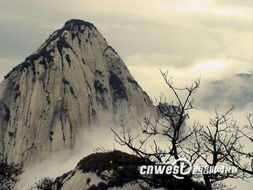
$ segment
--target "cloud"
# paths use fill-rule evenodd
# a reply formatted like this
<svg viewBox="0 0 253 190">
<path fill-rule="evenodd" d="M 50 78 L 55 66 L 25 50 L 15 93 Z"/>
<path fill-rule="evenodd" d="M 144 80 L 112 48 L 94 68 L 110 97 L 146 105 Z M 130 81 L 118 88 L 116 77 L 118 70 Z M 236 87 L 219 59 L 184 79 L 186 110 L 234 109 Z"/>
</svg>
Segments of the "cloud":
<svg viewBox="0 0 253 190">
<path fill-rule="evenodd" d="M 198 106 L 205 109 L 213 109 L 217 106 L 222 107 L 220 108 L 228 107 L 233 105 L 237 109 L 249 109 L 249 111 L 253 104 L 253 99 L 252 97 L 253 91 L 251 87 L 253 84 L 253 74 L 251 73 L 245 73 L 241 74 L 238 74 L 225 79 L 214 81 L 208 83 L 201 89 L 198 100 Z"/>
<path fill-rule="evenodd" d="M 253 71 L 252 61 L 253 37 L 253 8 L 251 0 L 165 0 L 144 0 L 140 1 L 132 0 L 77 0 L 73 1 L 67 0 L 57 0 L 51 1 L 47 0 L 39 1 L 30 0 L 18 1 L 1 0 L 0 13 L 0 64 L 1 68 L 0 79 L 13 67 L 21 62 L 41 45 L 53 31 L 63 26 L 64 22 L 72 18 L 77 18 L 93 22 L 106 38 L 110 45 L 114 47 L 124 59 L 132 74 L 140 84 L 153 98 L 159 96 L 162 91 L 170 98 L 172 97 L 162 78 L 159 69 L 168 70 L 173 78 L 175 85 L 180 86 L 188 85 L 201 75 L 201 88 L 195 96 L 199 98 L 198 106 L 209 110 L 209 105 L 213 106 L 222 102 L 227 104 L 236 103 L 243 107 L 249 107 L 252 103 L 252 80 L 239 78 L 235 73 Z"/>
<path fill-rule="evenodd" d="M 44 40 L 55 30 L 61 27 L 65 21 L 71 18 L 79 18 L 93 22 L 110 43 L 123 58 L 134 76 L 152 97 L 157 96 L 166 89 L 158 69 L 168 70 L 178 83 L 182 85 L 188 83 L 201 75 L 203 84 L 211 84 L 210 81 L 221 80 L 237 73 L 253 70 L 251 66 L 253 43 L 252 25 L 253 17 L 253 9 L 250 5 L 251 1 L 203 0 L 190 1 L 186 0 L 173 1 L 169 0 L 147 0 L 139 1 L 109 0 L 101 2 L 100 0 L 79 0 L 75 1 L 63 0 L 55 0 L 54 3 L 48 0 L 38 2 L 30 0 L 22 1 L 11 1 L 1 0 L 0 17 L 1 32 L 0 39 L 0 64 L 2 69 L 0 75 L 5 75 L 13 66 L 18 64 L 39 47 Z M 205 64 L 216 63 L 220 60 L 234 63 L 228 67 L 212 70 L 205 69 Z"/>
<path fill-rule="evenodd" d="M 214 3 L 216 6 L 220 6 L 233 7 L 250 7 L 248 6 L 253 5 L 253 2 L 250 0 L 239 0 L 241 1 L 235 0 L 215 0 Z"/>
<path fill-rule="evenodd" d="M 111 131 L 110 127 L 117 131 L 122 130 L 117 126 L 113 125 L 112 123 L 108 123 L 108 125 L 99 126 L 97 125 L 90 128 L 86 129 L 79 133 L 79 135 L 73 150 L 63 150 L 55 152 L 45 159 L 38 163 L 32 165 L 25 168 L 25 172 L 22 175 L 17 187 L 19 189 L 28 189 L 32 186 L 38 181 L 42 178 L 46 177 L 55 178 L 60 176 L 69 171 L 74 169 L 81 159 L 93 153 L 100 152 L 116 150 L 120 150 L 128 153 L 132 153 L 132 151 L 126 147 L 120 145 L 114 140 L 114 136 L 112 131 Z"/>
<path fill-rule="evenodd" d="M 61 1 L 57 0 L 53 3 L 47 0 L 39 3 L 34 1 L 25 1 L 21 2 L 17 1 L 12 2 L 4 0 L 1 12 L 1 16 L 2 20 L 8 21 L 8 26 L 13 33 L 11 35 L 21 39 L 28 38 L 23 45 L 27 49 L 26 44 L 35 41 L 30 35 L 37 34 L 36 38 L 47 37 L 49 30 L 54 30 L 62 26 L 65 21 L 74 17 L 94 22 L 112 44 L 123 56 L 138 53 L 174 54 L 185 57 L 186 63 L 191 64 L 192 57 L 196 57 L 200 55 L 206 55 L 215 56 L 224 50 L 224 40 L 217 28 L 213 26 L 229 22 L 231 27 L 237 28 L 238 19 L 253 20 L 247 14 L 243 16 L 229 7 L 221 8 L 214 6 L 208 0 L 197 1 L 193 1 L 182 0 L 177 2 L 160 0 L 156 1 L 145 0 L 140 2 L 131 0 L 129 1 L 122 1 L 110 0 L 103 3 L 99 0 L 89 1 L 83 1 L 79 0 L 74 2 L 65 0 Z M 21 34 L 18 25 L 24 26 L 25 28 L 42 30 L 40 34 L 36 31 L 24 31 L 22 36 L 15 34 Z M 229 12 L 229 18 L 221 14 L 216 14 L 218 8 L 221 13 Z M 33 45 L 34 49 L 42 43 L 37 41 Z M 15 41 L 9 43 L 11 48 L 15 46 Z M 243 9 L 244 12 L 248 12 L 248 9 Z M 11 25 L 17 29 L 11 29 Z M 18 49 L 15 49 L 15 53 L 18 53 Z M 9 35 L 7 39 L 11 39 Z"/>
<path fill-rule="evenodd" d="M 191 83 L 199 77 L 201 78 L 201 85 L 196 94 L 194 94 L 195 104 L 198 109 L 202 109 L 213 110 L 218 105 L 224 108 L 230 106 L 235 105 L 237 109 L 242 109 L 252 107 L 253 100 L 252 96 L 253 92 L 252 90 L 253 80 L 252 73 L 247 71 L 252 71 L 252 67 L 251 63 L 222 57 L 215 59 L 198 59 L 194 61 L 192 65 L 181 67 L 176 67 L 172 65 L 157 65 L 154 60 L 156 59 L 157 55 L 150 55 L 146 57 L 139 55 L 135 55 L 125 60 L 129 66 L 130 71 L 135 77 L 140 84 L 147 92 L 154 99 L 159 97 L 162 92 L 166 95 L 168 100 L 173 100 L 173 95 L 169 90 L 161 75 L 160 70 L 165 71 L 169 71 L 169 76 L 172 77 L 173 83 L 179 88 L 191 85 Z M 164 56 L 165 60 L 169 56 Z M 150 67 L 149 68 L 149 64 L 154 66 Z M 162 59 L 161 55 L 160 59 Z"/>
</svg>

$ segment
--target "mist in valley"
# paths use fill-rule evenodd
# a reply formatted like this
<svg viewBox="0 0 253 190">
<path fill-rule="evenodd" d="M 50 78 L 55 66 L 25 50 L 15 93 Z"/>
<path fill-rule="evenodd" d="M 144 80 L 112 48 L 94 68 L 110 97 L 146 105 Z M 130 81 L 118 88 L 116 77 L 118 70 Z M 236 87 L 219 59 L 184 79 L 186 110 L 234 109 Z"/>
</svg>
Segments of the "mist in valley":
<svg viewBox="0 0 253 190">
<path fill-rule="evenodd" d="M 252 44 L 253 35 L 252 31 L 253 15 L 252 2 L 247 0 L 236 1 L 220 0 L 197 0 L 193 1 L 185 0 L 176 1 L 168 0 L 160 0 L 154 1 L 146 0 L 138 1 L 132 0 L 126 1 L 108 0 L 105 4 L 98 0 L 89 1 L 77 0 L 75 2 L 55 0 L 54 2 L 47 0 L 39 3 L 32 1 L 23 2 L 3 0 L 1 8 L 1 26 L 0 63 L 1 67 L 0 76 L 0 82 L 8 72 L 19 63 L 24 61 L 25 57 L 35 50 L 54 30 L 59 29 L 65 21 L 74 18 L 79 18 L 93 23 L 105 37 L 111 46 L 116 49 L 124 61 L 131 74 L 138 83 L 156 103 L 161 95 L 168 102 L 176 101 L 173 94 L 168 88 L 159 71 L 168 71 L 168 76 L 172 77 L 173 85 L 180 88 L 191 85 L 194 80 L 200 79 L 200 87 L 194 95 L 194 107 L 186 124 L 185 128 L 190 127 L 195 123 L 208 126 L 210 118 L 214 117 L 216 108 L 219 112 L 224 112 L 234 105 L 234 110 L 230 116 L 242 127 L 246 125 L 247 121 L 244 114 L 253 113 L 253 87 Z M 90 126 L 82 131 L 76 139 L 73 149 L 55 152 L 39 163 L 26 167 L 18 184 L 18 190 L 25 190 L 43 177 L 50 177 L 55 178 L 75 168 L 78 162 L 84 157 L 92 153 L 108 151 L 117 149 L 125 152 L 132 153 L 128 148 L 120 145 L 116 141 L 111 128 L 120 133 L 121 127 L 112 123 L 111 118 L 117 119 L 112 116 L 98 115 L 102 119 L 99 124 Z M 235 190 L 252 190 L 253 179 L 246 181 L 229 179 L 224 181 L 230 186 L 237 186 Z M 126 126 L 132 129 L 133 134 L 142 133 L 139 124 L 143 119 L 131 116 L 126 120 Z M 252 153 L 253 146 L 245 139 L 245 149 Z M 166 147 L 168 143 L 165 139 L 157 139 L 160 147 Z M 184 97 L 184 93 L 179 94 Z"/>
<path fill-rule="evenodd" d="M 34 183 L 42 178 L 47 177 L 55 178 L 60 176 L 65 173 L 75 168 L 78 162 L 84 157 L 93 153 L 100 152 L 105 152 L 115 150 L 120 150 L 132 154 L 133 152 L 126 147 L 119 145 L 115 140 L 115 136 L 110 128 L 120 133 L 121 131 L 121 126 L 119 125 L 111 124 L 109 120 L 105 116 L 104 124 L 96 125 L 92 126 L 88 129 L 86 129 L 79 135 L 73 150 L 67 150 L 53 153 L 51 156 L 41 162 L 26 168 L 24 173 L 22 174 L 20 182 L 18 184 L 18 189 L 26 189 L 34 185 Z M 192 128 L 190 127 L 197 123 L 200 125 L 208 125 L 211 117 L 212 119 L 215 115 L 215 110 L 200 108 L 196 107 L 196 108 L 190 112 L 190 117 L 187 121 L 186 126 Z M 232 118 L 237 122 L 237 124 L 243 127 L 247 123 L 247 119 L 245 118 L 245 114 L 253 112 L 249 109 L 250 105 L 249 105 L 244 108 L 238 108 L 234 110 L 230 116 Z M 252 184 L 252 179 L 245 181 L 233 179 L 228 179 L 224 181 L 229 187 L 235 187 L 239 190 L 243 189 L 246 190 L 251 190 Z M 139 122 L 143 122 L 143 118 L 133 118 L 125 123 L 127 128 L 131 128 L 133 134 L 141 134 L 141 130 Z M 169 144 L 166 138 L 162 139 L 156 139 L 160 147 L 165 148 Z M 217 105 L 212 108 L 216 108 L 220 113 L 224 112 L 232 106 L 225 105 L 219 106 Z M 245 140 L 244 144 L 247 151 L 252 151 L 252 146 Z M 167 96 L 167 100 L 173 100 L 173 97 Z M 199 97 L 195 97 L 196 101 Z M 148 150 L 148 144 L 147 147 Z"/>
</svg>

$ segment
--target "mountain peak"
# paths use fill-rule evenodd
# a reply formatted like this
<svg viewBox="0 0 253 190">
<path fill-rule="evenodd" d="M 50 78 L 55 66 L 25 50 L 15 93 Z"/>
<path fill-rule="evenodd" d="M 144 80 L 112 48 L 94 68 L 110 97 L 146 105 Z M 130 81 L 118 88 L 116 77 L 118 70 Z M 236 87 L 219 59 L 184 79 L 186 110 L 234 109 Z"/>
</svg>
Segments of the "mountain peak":
<svg viewBox="0 0 253 190">
<path fill-rule="evenodd" d="M 7 160 L 11 162 L 16 162 L 23 161 L 28 164 L 45 158 L 50 154 L 54 152 L 73 148 L 79 137 L 80 132 L 92 126 L 101 125 L 105 126 L 113 124 L 117 125 L 122 121 L 130 121 L 130 118 L 141 117 L 146 113 L 155 113 L 155 110 L 151 103 L 151 100 L 134 79 L 118 54 L 106 41 L 102 34 L 97 30 L 93 24 L 79 20 L 73 19 L 66 22 L 62 28 L 53 32 L 51 36 L 31 55 L 26 58 L 25 61 L 14 68 L 6 75 L 5 79 L 0 85 L 0 107 L 3 111 L 0 114 L 0 134 L 4 134 L 6 138 L 0 138 L 0 152 L 3 152 Z"/>
<path fill-rule="evenodd" d="M 42 56 L 47 59 L 48 62 L 52 61 L 52 57 L 51 52 L 55 51 L 54 46 L 55 45 L 51 46 L 51 43 L 56 40 L 57 42 L 57 47 L 60 52 L 64 47 L 73 49 L 72 48 L 66 40 L 65 33 L 67 30 L 71 35 L 72 40 L 77 37 L 80 44 L 81 42 L 80 35 L 83 35 L 84 30 L 89 30 L 88 34 L 85 38 L 85 39 L 87 43 L 90 37 L 91 37 L 91 33 L 96 32 L 98 32 L 97 28 L 91 23 L 89 22 L 77 19 L 71 19 L 67 21 L 66 21 L 63 27 L 53 32 L 50 36 L 38 49 L 38 50 L 31 55 L 27 57 L 26 57 L 25 61 L 21 63 L 15 67 L 8 73 L 3 77 L 6 79 L 13 73 L 16 71 L 22 71 L 28 67 L 32 67 L 34 72 L 34 61 L 40 57 Z M 96 29 L 93 31 L 91 30 Z"/>
<path fill-rule="evenodd" d="M 93 28 L 97 29 L 96 28 L 92 23 L 78 19 L 71 19 L 67 21 L 66 22 L 64 25 L 65 28 L 72 28 L 76 26 L 83 26 L 87 27 L 91 29 Z"/>
</svg>

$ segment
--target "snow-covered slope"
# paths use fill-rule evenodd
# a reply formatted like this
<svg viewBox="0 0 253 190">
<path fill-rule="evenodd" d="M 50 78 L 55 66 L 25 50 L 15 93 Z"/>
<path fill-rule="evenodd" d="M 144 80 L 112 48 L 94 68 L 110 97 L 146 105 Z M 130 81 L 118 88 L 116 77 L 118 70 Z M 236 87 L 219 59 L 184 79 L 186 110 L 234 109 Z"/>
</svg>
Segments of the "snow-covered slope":
<svg viewBox="0 0 253 190">
<path fill-rule="evenodd" d="M 125 190 L 134 189 L 141 189 L 141 186 L 148 187 L 148 184 L 137 178 L 139 176 L 137 167 L 140 165 L 150 163 L 148 161 L 126 153 L 114 150 L 116 151 L 104 153 L 98 153 L 92 154 L 84 158 L 78 163 L 76 168 L 69 172 L 56 179 L 51 186 L 53 190 L 65 190 L 90 189 L 88 190 L 97 189 L 127 189 Z"/>
<path fill-rule="evenodd" d="M 151 190 L 155 189 L 166 190 L 164 189 L 175 190 L 204 190 L 206 189 L 203 184 L 194 181 L 190 179 L 177 179 L 170 175 L 157 175 L 143 176 L 139 174 L 138 167 L 142 165 L 147 165 L 154 164 L 146 158 L 142 158 L 116 150 L 109 152 L 104 152 L 94 153 L 88 156 L 83 158 L 77 165 L 74 169 L 53 180 L 43 180 L 36 184 L 33 189 L 36 189 L 36 187 L 44 187 L 43 190 L 49 189 L 52 190 L 115 190 L 119 189 L 126 190 L 140 190 L 147 189 Z"/>
<path fill-rule="evenodd" d="M 105 121 L 116 123 L 122 119 L 126 121 L 141 116 L 146 113 L 154 113 L 154 108 L 148 96 L 142 89 L 130 74 L 126 66 L 118 54 L 112 47 L 108 45 L 105 39 L 93 24 L 79 20 L 71 20 L 66 22 L 62 28 L 54 32 L 45 43 L 22 63 L 16 67 L 5 76 L 5 80 L 0 84 L 0 155 L 10 162 L 18 162 L 23 161 L 27 164 L 46 158 L 50 153 L 66 149 L 70 149 L 74 146 L 78 134 L 83 130 L 95 124 L 99 125 L 103 124 L 107 127 Z"/>
</svg>

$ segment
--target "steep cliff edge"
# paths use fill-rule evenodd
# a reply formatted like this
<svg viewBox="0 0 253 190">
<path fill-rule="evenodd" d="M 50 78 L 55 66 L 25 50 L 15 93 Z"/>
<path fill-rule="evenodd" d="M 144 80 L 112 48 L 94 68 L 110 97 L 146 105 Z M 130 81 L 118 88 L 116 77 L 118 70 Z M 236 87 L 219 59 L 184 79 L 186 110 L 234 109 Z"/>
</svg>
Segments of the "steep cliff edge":
<svg viewBox="0 0 253 190">
<path fill-rule="evenodd" d="M 68 20 L 62 28 L 56 31 L 30 56 L 25 59 L 25 61 L 14 68 L 6 75 L 4 80 L 0 85 L 0 149 L 1 157 L 6 159 L 10 162 L 17 162 L 24 161 L 28 164 L 46 158 L 50 153 L 65 149 L 70 149 L 74 146 L 78 133 L 86 128 L 90 127 L 94 124 L 103 124 L 105 120 L 115 123 L 122 119 L 138 117 L 146 113 L 150 113 L 154 112 L 154 108 L 148 96 L 137 83 L 131 75 L 126 66 L 118 54 L 112 47 L 108 45 L 105 39 L 93 24 L 79 20 Z"/>
</svg>

